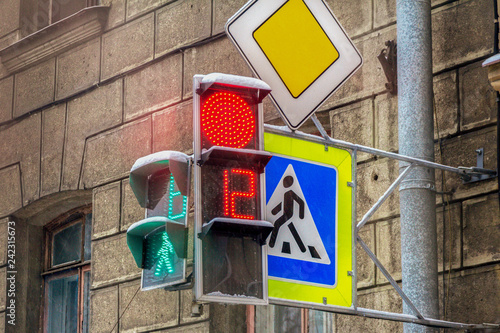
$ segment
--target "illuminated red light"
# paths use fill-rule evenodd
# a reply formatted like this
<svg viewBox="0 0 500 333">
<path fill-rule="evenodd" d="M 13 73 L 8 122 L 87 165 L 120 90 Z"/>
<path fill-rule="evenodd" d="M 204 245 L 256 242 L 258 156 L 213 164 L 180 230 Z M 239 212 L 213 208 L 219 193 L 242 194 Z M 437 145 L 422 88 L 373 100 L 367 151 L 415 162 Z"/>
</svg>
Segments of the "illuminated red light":
<svg viewBox="0 0 500 333">
<path fill-rule="evenodd" d="M 252 109 L 246 101 L 237 95 L 229 92 L 216 92 L 209 97 L 203 104 L 201 110 L 201 130 L 213 145 L 234 148 L 243 148 L 249 143 L 256 133 L 256 120 Z"/>
<path fill-rule="evenodd" d="M 224 170 L 224 182 L 223 186 L 224 206 L 224 215 L 234 218 L 245 219 L 255 219 L 255 216 L 242 214 L 237 213 L 236 208 L 236 197 L 247 198 L 251 198 L 255 197 L 256 191 L 256 175 L 254 171 L 242 169 L 236 169 L 234 168 L 229 170 L 228 169 Z M 230 173 L 243 175 L 248 177 L 248 192 L 238 191 L 231 191 L 230 186 Z"/>
</svg>

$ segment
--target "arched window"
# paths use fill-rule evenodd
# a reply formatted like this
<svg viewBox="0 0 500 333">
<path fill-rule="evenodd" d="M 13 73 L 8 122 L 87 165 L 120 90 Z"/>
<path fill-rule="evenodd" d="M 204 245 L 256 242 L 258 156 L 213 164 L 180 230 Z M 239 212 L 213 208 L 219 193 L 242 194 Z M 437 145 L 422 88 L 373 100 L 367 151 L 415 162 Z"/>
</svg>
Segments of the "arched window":
<svg viewBox="0 0 500 333">
<path fill-rule="evenodd" d="M 88 332 L 88 317 L 90 282 L 90 274 L 92 218 L 91 207 L 87 207 L 76 209 L 67 213 L 45 226 L 44 230 L 45 238 L 45 260 L 44 270 L 42 274 L 44 279 L 44 332 L 65 332 L 84 333 Z"/>
</svg>

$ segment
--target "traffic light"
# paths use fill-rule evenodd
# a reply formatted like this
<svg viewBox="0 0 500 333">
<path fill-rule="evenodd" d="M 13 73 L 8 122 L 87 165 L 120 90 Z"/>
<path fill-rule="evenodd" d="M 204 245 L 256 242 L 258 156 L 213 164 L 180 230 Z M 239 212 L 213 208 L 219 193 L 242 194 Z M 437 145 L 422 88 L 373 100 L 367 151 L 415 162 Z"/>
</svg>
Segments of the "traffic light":
<svg viewBox="0 0 500 333">
<path fill-rule="evenodd" d="M 267 251 L 264 245 L 267 237 L 274 227 L 270 222 L 264 221 L 265 205 L 264 167 L 272 156 L 263 150 L 263 121 L 262 100 L 270 91 L 270 87 L 261 80 L 225 74 L 214 73 L 207 75 L 195 75 L 193 80 L 194 102 L 194 126 L 195 232 L 197 236 L 195 242 L 195 294 L 197 300 L 228 303 L 267 304 Z"/>
<path fill-rule="evenodd" d="M 187 213 L 190 182 L 190 170 L 191 164 L 189 156 L 179 152 L 169 151 L 163 151 L 137 159 L 130 172 L 130 185 L 141 207 L 146 208 L 146 218 L 133 224 L 127 231 L 127 243 L 138 267 L 142 268 L 142 289 L 146 290 L 155 288 L 176 286 L 187 282 L 186 275 L 187 240 Z"/>
</svg>

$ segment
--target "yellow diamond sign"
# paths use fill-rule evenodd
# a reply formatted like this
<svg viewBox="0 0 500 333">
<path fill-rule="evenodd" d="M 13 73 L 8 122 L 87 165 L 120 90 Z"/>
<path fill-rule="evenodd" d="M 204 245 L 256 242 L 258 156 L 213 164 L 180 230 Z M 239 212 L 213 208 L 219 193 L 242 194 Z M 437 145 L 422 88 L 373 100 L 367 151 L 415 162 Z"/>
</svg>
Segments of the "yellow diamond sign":
<svg viewBox="0 0 500 333">
<path fill-rule="evenodd" d="M 295 99 L 304 91 L 329 67 L 339 58 L 338 51 L 302 0 L 289 0 L 281 8 L 252 33 L 256 41 L 292 95 Z"/>
<path fill-rule="evenodd" d="M 326 4 L 321 0 L 254 0 L 249 2 L 232 17 L 225 26 L 227 34 L 243 56 L 256 75 L 272 87 L 271 98 L 289 127 L 296 129 L 308 119 L 335 90 L 339 88 L 362 64 L 361 56 Z"/>
</svg>

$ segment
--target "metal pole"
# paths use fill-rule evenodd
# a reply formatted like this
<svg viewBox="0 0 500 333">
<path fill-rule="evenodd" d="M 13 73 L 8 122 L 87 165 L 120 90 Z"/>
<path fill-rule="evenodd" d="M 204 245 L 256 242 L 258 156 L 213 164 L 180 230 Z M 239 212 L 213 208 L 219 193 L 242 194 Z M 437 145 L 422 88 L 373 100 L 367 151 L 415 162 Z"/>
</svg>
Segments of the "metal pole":
<svg viewBox="0 0 500 333">
<path fill-rule="evenodd" d="M 397 40 L 398 86 L 399 93 L 398 100 L 399 154 L 434 161 L 433 96 L 431 22 L 431 0 L 397 0 Z M 435 178 L 433 169 L 417 165 L 408 175 L 400 187 L 402 263 L 402 276 L 403 290 L 421 313 L 426 317 L 439 318 L 437 259 Z M 428 327 L 412 324 L 404 324 L 404 332 L 434 332 Z M 412 314 L 412 310 L 405 303 L 402 310 L 406 314 Z M 400 171 L 408 166 L 408 162 L 400 162 Z"/>
</svg>

